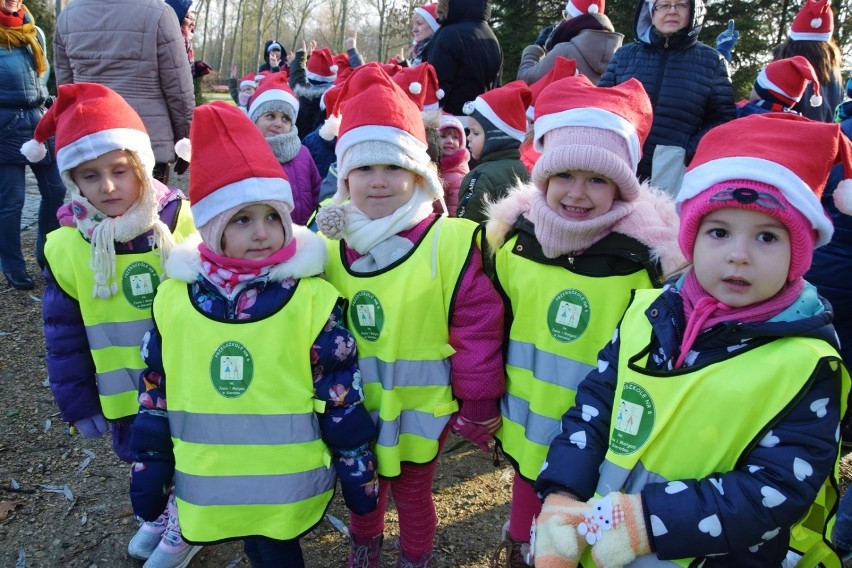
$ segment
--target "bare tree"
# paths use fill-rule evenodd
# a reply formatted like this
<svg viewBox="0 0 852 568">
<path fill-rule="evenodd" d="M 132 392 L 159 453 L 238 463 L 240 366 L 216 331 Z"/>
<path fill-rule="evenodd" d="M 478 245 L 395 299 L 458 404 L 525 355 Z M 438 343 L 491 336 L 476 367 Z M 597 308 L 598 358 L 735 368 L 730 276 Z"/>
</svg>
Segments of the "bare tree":
<svg viewBox="0 0 852 568">
<path fill-rule="evenodd" d="M 257 4 L 258 8 L 256 27 L 256 35 L 254 55 L 255 66 L 260 66 L 260 51 L 263 44 L 262 33 L 262 25 L 264 9 L 265 4 L 264 0 L 258 0 Z M 265 60 L 265 53 L 264 58 Z"/>
<path fill-rule="evenodd" d="M 218 56 L 218 63 L 217 68 L 222 69 L 224 68 L 225 43 L 226 34 L 225 34 L 227 19 L 228 0 L 223 0 L 222 5 L 221 23 L 219 36 L 220 46 Z"/>
</svg>

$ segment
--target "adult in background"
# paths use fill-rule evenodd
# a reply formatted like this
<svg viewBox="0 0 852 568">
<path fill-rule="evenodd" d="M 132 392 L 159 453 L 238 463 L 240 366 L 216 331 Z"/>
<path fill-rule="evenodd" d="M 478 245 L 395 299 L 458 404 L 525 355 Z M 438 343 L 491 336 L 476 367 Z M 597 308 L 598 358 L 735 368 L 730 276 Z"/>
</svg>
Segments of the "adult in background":
<svg viewBox="0 0 852 568">
<path fill-rule="evenodd" d="M 183 36 L 174 10 L 161 0 L 74 0 L 58 14 L 54 40 L 56 84 L 84 82 L 100 83 L 119 93 L 140 116 L 150 137 L 155 159 L 154 178 L 168 184 L 169 165 L 175 160 L 174 145 L 176 141 L 187 137 L 195 103 L 192 73 Z M 181 175 L 186 169 L 187 163 L 178 159 L 174 170 Z"/>
<path fill-rule="evenodd" d="M 635 77 L 642 83 L 653 104 L 653 123 L 636 173 L 643 179 L 651 178 L 653 184 L 673 194 L 677 193 L 685 166 L 691 159 L 701 138 L 712 128 L 736 117 L 733 91 L 728 67 L 724 58 L 717 50 L 698 41 L 706 11 L 704 0 L 638 0 L 634 22 L 637 41 L 623 46 L 616 52 L 598 84 L 603 87 L 613 86 Z"/>
<path fill-rule="evenodd" d="M 467 118 L 462 109 L 464 104 L 499 84 L 503 58 L 501 47 L 488 22 L 491 12 L 491 0 L 438 0 L 437 15 L 441 26 L 432 38 L 427 61 L 434 66 L 441 88 L 446 92 L 441 104 L 444 110 L 460 118 L 463 124 L 467 126 Z"/>
<path fill-rule="evenodd" d="M 265 71 L 274 72 L 280 71 L 281 69 L 282 62 L 286 60 L 287 53 L 283 46 L 275 39 L 271 39 L 266 42 L 264 48 L 264 62 L 259 68 L 259 72 Z"/>
<path fill-rule="evenodd" d="M 557 58 L 564 57 L 575 60 L 578 72 L 586 76 L 593 84 L 597 84 L 615 52 L 622 45 L 623 35 L 615 31 L 609 18 L 604 14 L 605 0 L 569 0 L 563 12 L 564 19 L 554 29 L 552 25 L 544 28 L 535 43 L 524 48 L 518 70 L 517 78 L 531 85 L 545 75 L 552 69 Z"/>
<path fill-rule="evenodd" d="M 842 56 L 833 36 L 834 24 L 834 17 L 828 0 L 806 0 L 791 25 L 787 39 L 773 50 L 773 59 L 781 59 L 801 55 L 808 60 L 816 72 L 822 98 L 822 104 L 813 108 L 809 103 L 813 90 L 812 85 L 807 88 L 802 98 L 792 109 L 810 119 L 825 122 L 833 122 L 836 107 L 842 102 L 843 93 L 841 72 Z"/>
<path fill-rule="evenodd" d="M 59 227 L 55 212 L 62 204 L 66 190 L 56 166 L 52 144 L 45 158 L 36 163 L 29 162 L 20 152 L 21 145 L 32 138 L 36 126 L 46 111 L 45 104 L 50 98 L 46 86 L 49 71 L 44 34 L 35 24 L 32 16 L 21 0 L 1 0 L 0 5 L 0 82 L 3 86 L 0 90 L 0 213 L 0 262 L 7 283 L 15 289 L 26 290 L 34 288 L 34 282 L 27 271 L 21 249 L 20 228 L 25 195 L 25 169 L 28 164 L 37 180 L 41 198 L 39 210 L 36 255 L 39 264 L 44 265 L 44 242 L 46 233 Z"/>
</svg>

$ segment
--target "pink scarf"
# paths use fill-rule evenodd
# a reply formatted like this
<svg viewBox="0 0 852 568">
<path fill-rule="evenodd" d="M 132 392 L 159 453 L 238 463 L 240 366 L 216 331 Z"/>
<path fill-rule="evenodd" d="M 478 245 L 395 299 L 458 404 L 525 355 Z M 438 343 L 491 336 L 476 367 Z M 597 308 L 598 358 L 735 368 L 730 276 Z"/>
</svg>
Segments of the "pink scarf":
<svg viewBox="0 0 852 568">
<path fill-rule="evenodd" d="M 285 262 L 293 257 L 296 251 L 296 240 L 291 238 L 291 242 L 266 258 L 259 260 L 242 259 L 217 255 L 208 249 L 202 242 L 198 248 L 201 255 L 203 269 L 208 280 L 225 292 L 229 296 L 240 283 L 249 281 L 269 271 L 270 267 Z"/>
<path fill-rule="evenodd" d="M 693 271 L 686 275 L 680 294 L 682 298 L 686 327 L 680 347 L 680 353 L 673 368 L 681 368 L 688 353 L 699 334 L 719 323 L 727 321 L 736 321 L 744 323 L 764 322 L 781 312 L 794 303 L 803 290 L 804 282 L 802 278 L 788 283 L 775 295 L 767 300 L 739 308 L 735 308 L 722 303 L 703 289 Z"/>
</svg>

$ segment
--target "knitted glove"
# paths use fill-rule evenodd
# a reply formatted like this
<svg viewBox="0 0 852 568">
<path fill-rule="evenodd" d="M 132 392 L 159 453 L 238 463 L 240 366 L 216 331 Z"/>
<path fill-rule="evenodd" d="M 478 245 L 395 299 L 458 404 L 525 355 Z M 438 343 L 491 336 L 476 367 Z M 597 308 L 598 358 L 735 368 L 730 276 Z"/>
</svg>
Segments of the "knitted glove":
<svg viewBox="0 0 852 568">
<path fill-rule="evenodd" d="M 582 553 L 587 544 L 584 538 L 578 534 L 577 527 L 584 519 L 584 514 L 588 509 L 588 504 L 576 500 L 563 494 L 551 493 L 545 500 L 539 515 L 534 521 L 531 531 L 530 552 L 530 559 L 537 568 L 577 568 Z"/>
<path fill-rule="evenodd" d="M 205 76 L 212 71 L 212 67 L 204 61 L 195 61 L 193 65 L 192 72 L 193 77 L 197 78 Z"/>
<path fill-rule="evenodd" d="M 534 43 L 540 47 L 544 48 L 545 44 L 547 40 L 550 36 L 554 28 L 553 24 L 543 27 Z"/>
<path fill-rule="evenodd" d="M 96 414 L 96 415 L 76 421 L 73 425 L 80 434 L 86 438 L 99 438 L 108 431 L 109 427 L 104 416 L 100 413 Z"/>
<path fill-rule="evenodd" d="M 358 515 L 363 515 L 373 511 L 377 508 L 379 492 L 375 456 L 367 444 L 351 451 L 343 451 L 334 459 L 334 466 L 340 480 L 344 500 L 348 509 Z"/>
<path fill-rule="evenodd" d="M 585 520 L 578 526 L 578 530 L 592 546 L 592 556 L 598 568 L 614 568 L 624 566 L 633 561 L 638 556 L 651 553 L 651 549 L 645 522 L 641 498 L 640 494 L 623 494 L 619 492 L 613 492 L 600 499 L 588 501 L 592 508 L 586 511 Z"/>
<path fill-rule="evenodd" d="M 727 28 L 718 35 L 716 39 L 716 49 L 724 56 L 726 60 L 730 62 L 732 54 L 732 51 L 739 39 L 740 33 L 734 29 L 734 20 L 730 18 Z"/>
<path fill-rule="evenodd" d="M 453 431 L 481 448 L 484 452 L 489 453 L 491 452 L 489 445 L 494 433 L 500 428 L 502 421 L 502 417 L 498 415 L 494 418 L 481 422 L 476 422 L 469 420 L 458 414 L 452 423 L 451 427 Z"/>
</svg>

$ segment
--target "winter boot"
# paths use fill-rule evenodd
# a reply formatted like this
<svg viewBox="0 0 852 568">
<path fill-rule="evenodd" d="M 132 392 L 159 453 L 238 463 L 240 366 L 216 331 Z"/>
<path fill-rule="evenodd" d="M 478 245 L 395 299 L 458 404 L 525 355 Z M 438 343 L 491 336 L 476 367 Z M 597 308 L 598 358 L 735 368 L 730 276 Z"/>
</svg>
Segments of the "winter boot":
<svg viewBox="0 0 852 568">
<path fill-rule="evenodd" d="M 379 535 L 371 538 L 361 538 L 353 535 L 350 539 L 350 553 L 348 563 L 348 568 L 378 568 L 381 554 L 383 535 Z"/>
<path fill-rule="evenodd" d="M 401 550 L 397 565 L 397 568 L 430 568 L 433 555 L 431 550 L 417 559 L 409 559 Z"/>
</svg>

